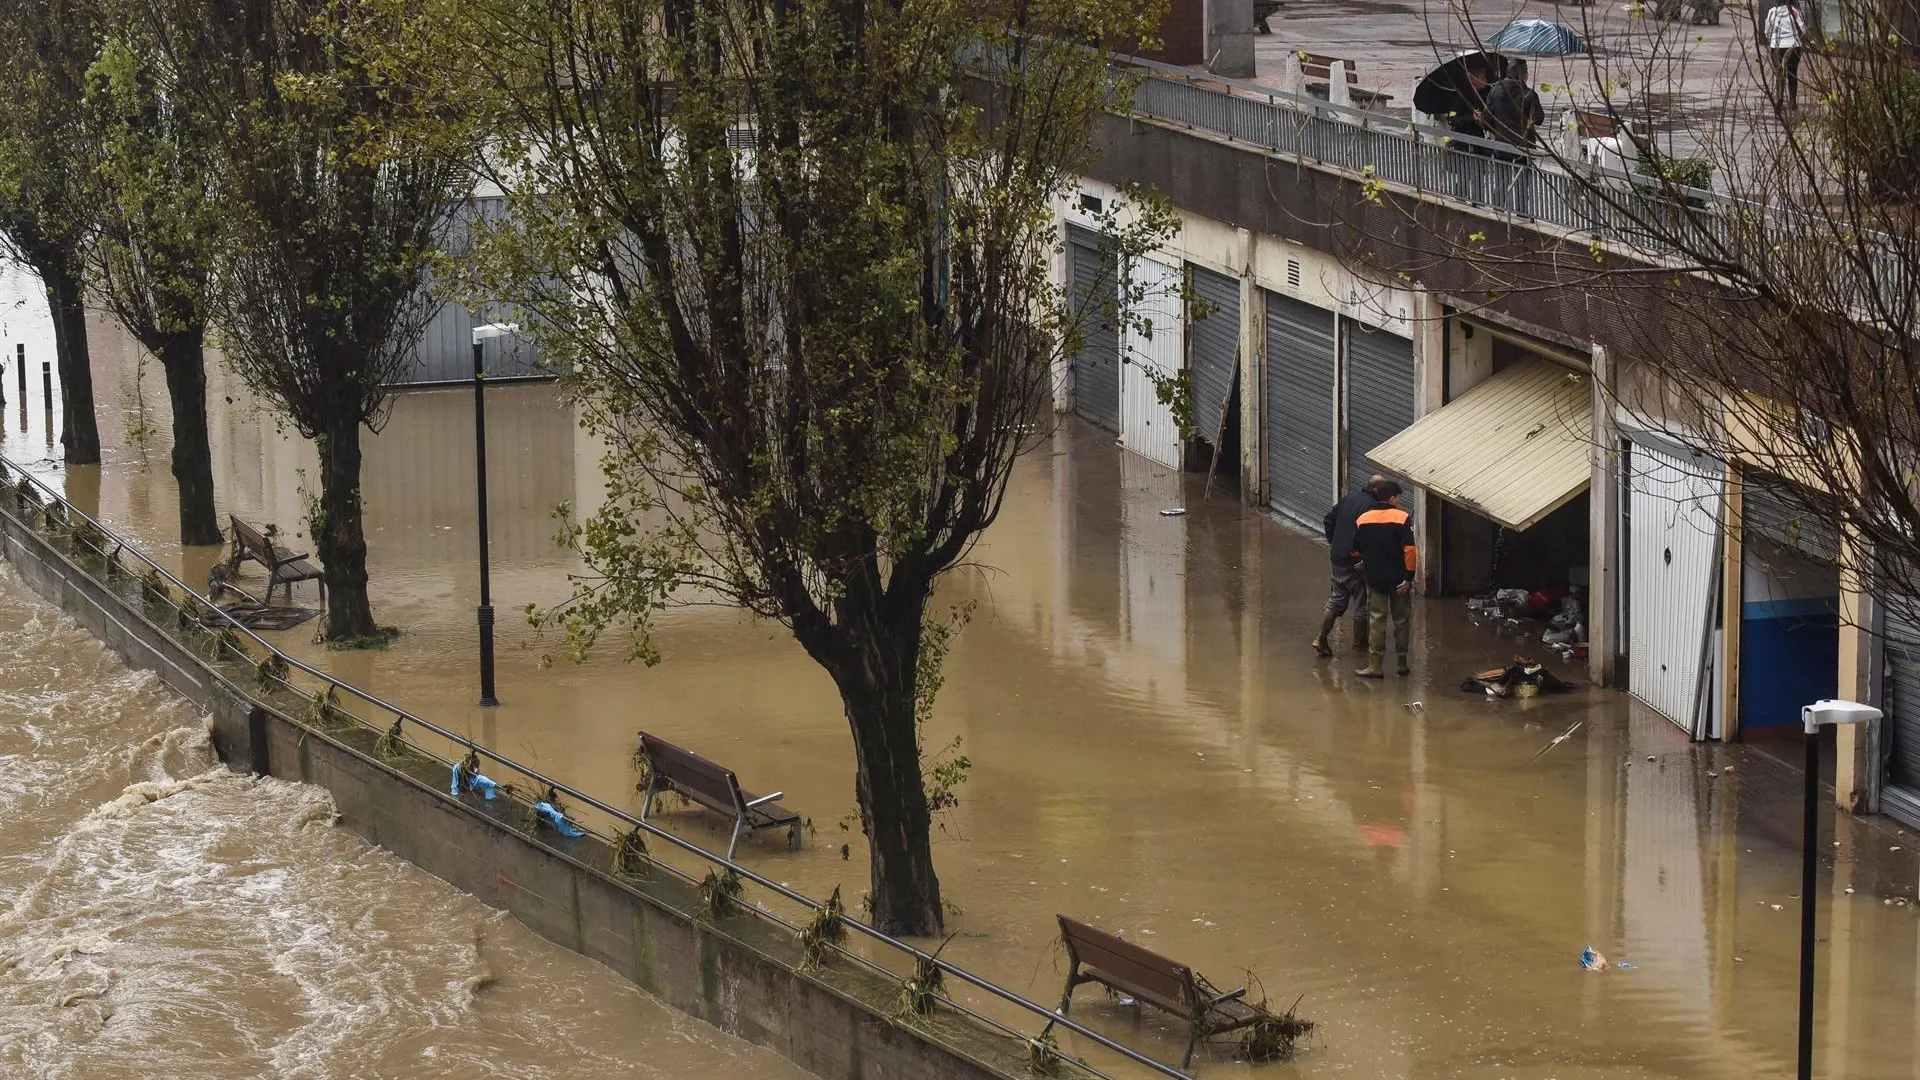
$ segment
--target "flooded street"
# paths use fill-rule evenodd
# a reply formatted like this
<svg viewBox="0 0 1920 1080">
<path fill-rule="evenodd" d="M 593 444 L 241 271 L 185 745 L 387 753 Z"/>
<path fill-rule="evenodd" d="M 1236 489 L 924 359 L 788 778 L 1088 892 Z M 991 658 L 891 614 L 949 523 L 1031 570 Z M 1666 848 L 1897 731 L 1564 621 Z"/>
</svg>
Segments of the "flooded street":
<svg viewBox="0 0 1920 1080">
<path fill-rule="evenodd" d="M 806 1075 L 770 1052 L 753 1048 L 652 1000 L 606 969 L 535 937 L 516 922 L 333 825 L 333 802 L 317 787 L 232 775 L 213 758 L 202 718 L 149 674 L 132 672 L 67 617 L 40 600 L 0 560 L 0 1076 L 25 1080 L 177 1076 L 199 1078 L 641 1077 L 794 1080 Z"/>
<path fill-rule="evenodd" d="M 1799 775 L 1745 746 L 1704 746 L 1615 690 L 1502 702 L 1461 693 L 1460 680 L 1524 647 L 1468 620 L 1459 600 L 1417 600 L 1412 677 L 1369 684 L 1307 649 L 1327 583 L 1324 546 L 1073 426 L 1019 464 L 1003 515 L 939 600 L 979 605 L 953 650 L 928 747 L 959 738 L 974 767 L 935 843 L 944 892 L 957 907 L 944 956 L 1050 1005 L 1064 976 L 1055 913 L 1121 932 L 1231 988 L 1256 976 L 1254 993 L 1321 1022 L 1308 1054 L 1286 1066 L 1197 1061 L 1204 1076 L 1519 1078 L 1779 1077 L 1792 1075 L 1799 910 Z M 0 581 L 0 624 L 7 711 L 71 713 L 64 750 L 43 751 L 10 720 L 0 800 L 10 800 L 0 884 L 16 903 L 0 920 L 0 951 L 30 958 L 0 980 L 6 1065 L 77 1077 L 113 1052 L 163 1054 L 115 1033 L 121 1020 L 204 1029 L 209 1076 L 294 1070 L 349 1038 L 387 1076 L 539 1074 L 602 1075 L 783 1076 L 793 1070 L 686 1021 L 421 874 L 329 829 L 310 789 L 198 775 L 193 719 L 6 581 Z M 408 390 L 367 450 L 365 479 L 374 613 L 405 632 L 389 651 L 333 654 L 311 644 L 311 623 L 274 639 L 292 653 L 601 798 L 638 807 L 628 757 L 640 728 L 699 751 L 813 820 L 799 853 L 765 835 L 742 842 L 743 863 L 815 896 L 865 889 L 866 852 L 842 823 L 854 809 L 851 742 L 831 683 L 781 628 L 718 609 L 686 608 L 661 620 L 659 667 L 621 664 L 613 644 L 582 666 L 511 613 L 565 599 L 576 564 L 553 544 L 555 506 L 599 500 L 598 453 L 552 384 L 498 385 L 488 393 L 494 602 L 502 614 L 498 710 L 476 708 L 472 401 L 467 390 Z M 1884 819 L 1843 818 L 1822 840 L 1819 1076 L 1920 1079 L 1920 919 L 1913 901 L 1920 839 Z M 43 474 L 194 582 L 220 553 L 177 548 L 164 389 L 118 333 L 96 319 L 94 353 L 105 466 Z M 214 463 L 221 510 L 297 532 L 313 453 L 214 371 Z M 18 403 L 10 347 L 49 356 L 50 343 L 9 335 L 4 453 L 23 464 L 50 457 L 34 361 L 30 408 Z M 1165 1059 L 1185 1035 L 1083 989 L 1074 1016 Z M 201 784 L 153 804 L 118 807 L 127 783 Z M 724 848 L 713 822 L 675 814 L 670 827 Z M 1586 944 L 1634 968 L 1589 974 L 1577 962 Z M 29 317 L 3 296 L 7 335 L 32 334 Z M 468 980 L 490 970 L 501 980 L 474 995 Z"/>
</svg>

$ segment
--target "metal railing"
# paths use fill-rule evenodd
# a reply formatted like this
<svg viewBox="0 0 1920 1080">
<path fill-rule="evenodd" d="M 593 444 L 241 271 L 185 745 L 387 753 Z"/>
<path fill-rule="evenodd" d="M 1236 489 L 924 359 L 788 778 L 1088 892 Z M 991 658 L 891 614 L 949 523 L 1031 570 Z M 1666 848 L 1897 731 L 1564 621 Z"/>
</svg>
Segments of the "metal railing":
<svg viewBox="0 0 1920 1080">
<path fill-rule="evenodd" d="M 1834 269 L 1827 279 L 1846 308 L 1868 315 L 1905 311 L 1909 276 L 1901 254 L 1911 243 L 1787 205 L 1757 203 L 1704 189 L 1669 184 L 1654 176 L 1577 162 L 1380 113 L 1144 59 L 1112 54 L 1111 68 L 1135 79 L 1129 108 L 1135 116 L 1210 133 L 1281 156 L 1486 211 L 1507 219 L 1591 237 L 1653 260 L 1681 258 L 1692 269 L 1715 272 L 1814 243 L 1825 249 Z"/>
<path fill-rule="evenodd" d="M 327 711 L 433 760 L 452 774 L 456 762 L 422 739 L 423 733 L 493 764 L 491 779 L 507 779 L 513 790 L 507 797 L 531 802 L 543 792 L 589 808 L 630 834 L 658 840 L 798 906 L 811 916 L 826 910 L 825 904 L 528 767 L 288 655 L 147 556 L 135 544 L 98 522 L 19 464 L 0 455 L 0 512 L 50 541 L 57 537 L 89 549 L 102 563 L 101 575 L 88 574 L 144 611 L 149 604 L 162 604 L 174 613 L 170 623 L 152 623 L 165 637 L 199 657 L 211 652 L 215 664 L 227 658 L 251 666 L 263 688 L 271 684 L 307 701 L 327 700 Z M 1066 1029 L 1128 1062 L 1174 1080 L 1192 1080 L 1191 1075 L 1123 1045 L 1050 1008 L 841 912 L 835 916 L 847 929 L 920 969 L 933 969 L 1045 1025 Z M 1024 1045 L 1036 1038 L 935 986 L 918 989 L 946 1007 Z M 822 945 L 849 962 L 897 984 L 902 976 L 865 955 L 831 940 Z M 802 925 L 744 897 L 735 903 L 754 915 L 800 935 Z M 1055 1051 L 1061 1063 L 1097 1080 L 1118 1080 L 1112 1074 L 1062 1048 Z M 569 812 L 567 820 L 616 850 L 624 837 Z M 670 863 L 644 854 L 647 863 L 697 887 L 701 881 Z M 197 627 L 203 640 L 184 640 L 175 632 Z M 41 495 L 27 500 L 22 485 L 29 485 Z M 355 711 L 355 704 L 380 716 L 377 720 Z M 316 688 L 299 686 L 294 679 L 308 679 Z M 283 715 L 285 708 L 263 701 Z"/>
</svg>

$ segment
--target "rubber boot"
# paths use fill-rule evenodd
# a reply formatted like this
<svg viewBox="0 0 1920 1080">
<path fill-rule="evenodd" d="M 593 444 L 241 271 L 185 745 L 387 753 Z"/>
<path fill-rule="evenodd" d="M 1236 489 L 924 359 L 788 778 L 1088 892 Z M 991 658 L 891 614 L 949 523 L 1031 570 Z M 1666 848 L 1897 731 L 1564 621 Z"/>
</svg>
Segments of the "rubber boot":
<svg viewBox="0 0 1920 1080">
<path fill-rule="evenodd" d="M 1353 619 L 1353 640 L 1352 651 L 1356 654 L 1366 654 L 1369 650 L 1370 624 L 1364 601 L 1361 602 L 1359 614 Z"/>
<path fill-rule="evenodd" d="M 1397 673 L 1402 676 L 1407 676 L 1410 672 L 1408 652 L 1402 651 L 1397 654 Z"/>
<path fill-rule="evenodd" d="M 1383 652 L 1374 651 L 1369 654 L 1369 661 L 1367 665 L 1356 670 L 1356 675 L 1363 678 L 1379 679 L 1385 676 L 1382 668 Z"/>
<path fill-rule="evenodd" d="M 1338 615 L 1329 613 L 1324 616 L 1318 635 L 1312 643 L 1313 650 L 1320 656 L 1329 658 L 1333 653 L 1329 641 L 1332 632 L 1338 620 Z"/>
</svg>

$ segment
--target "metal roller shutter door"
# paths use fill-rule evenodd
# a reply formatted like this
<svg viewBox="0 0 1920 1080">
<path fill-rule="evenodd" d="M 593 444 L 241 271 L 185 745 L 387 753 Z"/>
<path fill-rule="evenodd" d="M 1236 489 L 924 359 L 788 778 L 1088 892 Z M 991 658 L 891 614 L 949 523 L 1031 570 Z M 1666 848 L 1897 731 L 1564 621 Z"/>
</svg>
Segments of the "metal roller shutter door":
<svg viewBox="0 0 1920 1080">
<path fill-rule="evenodd" d="M 1279 294 L 1267 293 L 1266 362 L 1267 453 L 1269 504 L 1277 511 L 1317 529 L 1334 498 L 1335 392 L 1334 314 Z"/>
<path fill-rule="evenodd" d="M 1754 547 L 1770 546 L 1794 551 L 1818 562 L 1834 565 L 1839 558 L 1839 536 L 1833 522 L 1809 506 L 1806 496 L 1797 494 L 1786 481 L 1758 473 L 1748 473 L 1743 485 L 1741 519 L 1744 543 Z"/>
<path fill-rule="evenodd" d="M 1075 413 L 1107 431 L 1118 432 L 1120 424 L 1119 343 L 1112 312 L 1119 296 L 1114 258 L 1102 251 L 1098 234 L 1069 226 L 1070 279 L 1072 312 L 1079 318 L 1084 340 L 1073 361 L 1072 399 Z"/>
<path fill-rule="evenodd" d="M 1204 305 L 1204 317 L 1191 319 L 1189 333 L 1194 386 L 1195 423 L 1200 435 L 1211 443 L 1216 437 L 1223 406 L 1231 392 L 1241 335 L 1240 282 L 1234 278 L 1196 267 L 1191 267 L 1193 292 Z"/>
<path fill-rule="evenodd" d="M 1920 827 L 1920 627 L 1896 612 L 1888 610 L 1885 627 L 1883 698 L 1887 720 L 1881 736 L 1886 740 L 1886 789 L 1882 801 L 1884 810 L 1910 824 Z"/>
<path fill-rule="evenodd" d="M 1415 423 L 1415 371 L 1411 340 L 1368 327 L 1348 318 L 1343 325 L 1346 354 L 1348 447 L 1347 455 L 1349 487 L 1358 487 L 1374 472 L 1365 455 Z"/>
</svg>

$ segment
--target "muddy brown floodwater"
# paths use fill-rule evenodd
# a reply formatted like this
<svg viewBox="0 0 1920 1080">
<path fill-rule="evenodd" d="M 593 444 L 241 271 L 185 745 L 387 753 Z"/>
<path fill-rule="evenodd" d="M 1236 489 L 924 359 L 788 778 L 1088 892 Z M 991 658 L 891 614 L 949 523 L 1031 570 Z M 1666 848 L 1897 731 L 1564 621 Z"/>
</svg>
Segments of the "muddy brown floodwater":
<svg viewBox="0 0 1920 1080">
<path fill-rule="evenodd" d="M 0 560 L 0 1075 L 9 1078 L 361 1078 L 488 1077 L 800 1080 L 799 1069 L 654 1001 L 608 970 L 537 938 L 516 922 L 335 826 L 332 800 L 318 787 L 232 775 L 213 758 L 202 717 L 149 674 L 131 672 L 65 615 L 41 601 Z"/>
<path fill-rule="evenodd" d="M 1610 690 L 1515 702 L 1473 698 L 1454 689 L 1465 673 L 1513 655 L 1517 642 L 1470 622 L 1456 600 L 1418 602 L 1413 677 L 1368 684 L 1306 649 L 1325 584 L 1324 547 L 1075 427 L 1019 463 L 1004 513 L 940 601 L 979 605 L 953 651 L 928 746 L 958 738 L 975 765 L 937 839 L 936 856 L 953 913 L 945 955 L 1050 1005 L 1059 997 L 1056 911 L 1120 931 L 1231 986 L 1256 977 L 1256 992 L 1322 1022 L 1308 1054 L 1289 1066 L 1201 1062 L 1206 1075 L 1480 1078 L 1776 1077 L 1792 1074 L 1799 900 L 1798 775 L 1746 747 L 1690 746 L 1680 730 Z M 503 616 L 498 709 L 477 709 L 471 399 L 462 389 L 402 393 L 383 433 L 368 442 L 365 482 L 376 615 L 406 632 L 390 651 L 338 654 L 310 645 L 311 626 L 280 634 L 283 648 L 607 800 L 636 805 L 627 758 L 640 727 L 699 750 L 811 817 L 815 831 L 799 853 L 766 836 L 743 842 L 743 862 L 815 896 L 865 888 L 865 850 L 840 824 L 853 809 L 850 740 L 830 683 L 779 627 L 710 607 L 675 611 L 660 622 L 660 666 L 624 665 L 612 646 L 582 665 L 542 661 L 559 643 Z M 1920 1078 L 1920 920 L 1913 907 L 1918 841 L 1886 820 L 1845 818 L 1823 830 L 1818 1071 L 1823 1077 Z M 503 613 L 564 599 L 575 564 L 552 544 L 554 506 L 599 500 L 598 452 L 552 384 L 496 385 L 489 396 L 495 603 Z M 44 468 L 76 499 L 200 581 L 215 553 L 177 549 L 159 373 L 141 375 L 126 339 L 98 322 L 95 358 L 108 463 L 98 470 Z M 279 431 L 244 391 L 216 373 L 215 461 L 221 508 L 297 530 L 312 449 Z M 1178 1055 L 1174 1031 L 1084 991 L 1074 1015 L 1162 1057 Z M 5 448 L 16 461 L 47 454 L 37 406 L 21 419 L 10 402 Z M 1634 969 L 1586 974 L 1576 961 L 1587 943 Z M 677 815 L 671 825 L 698 841 L 724 843 L 708 821 Z M 1575 737 L 1533 761 L 1536 752 L 1578 720 Z"/>
</svg>

